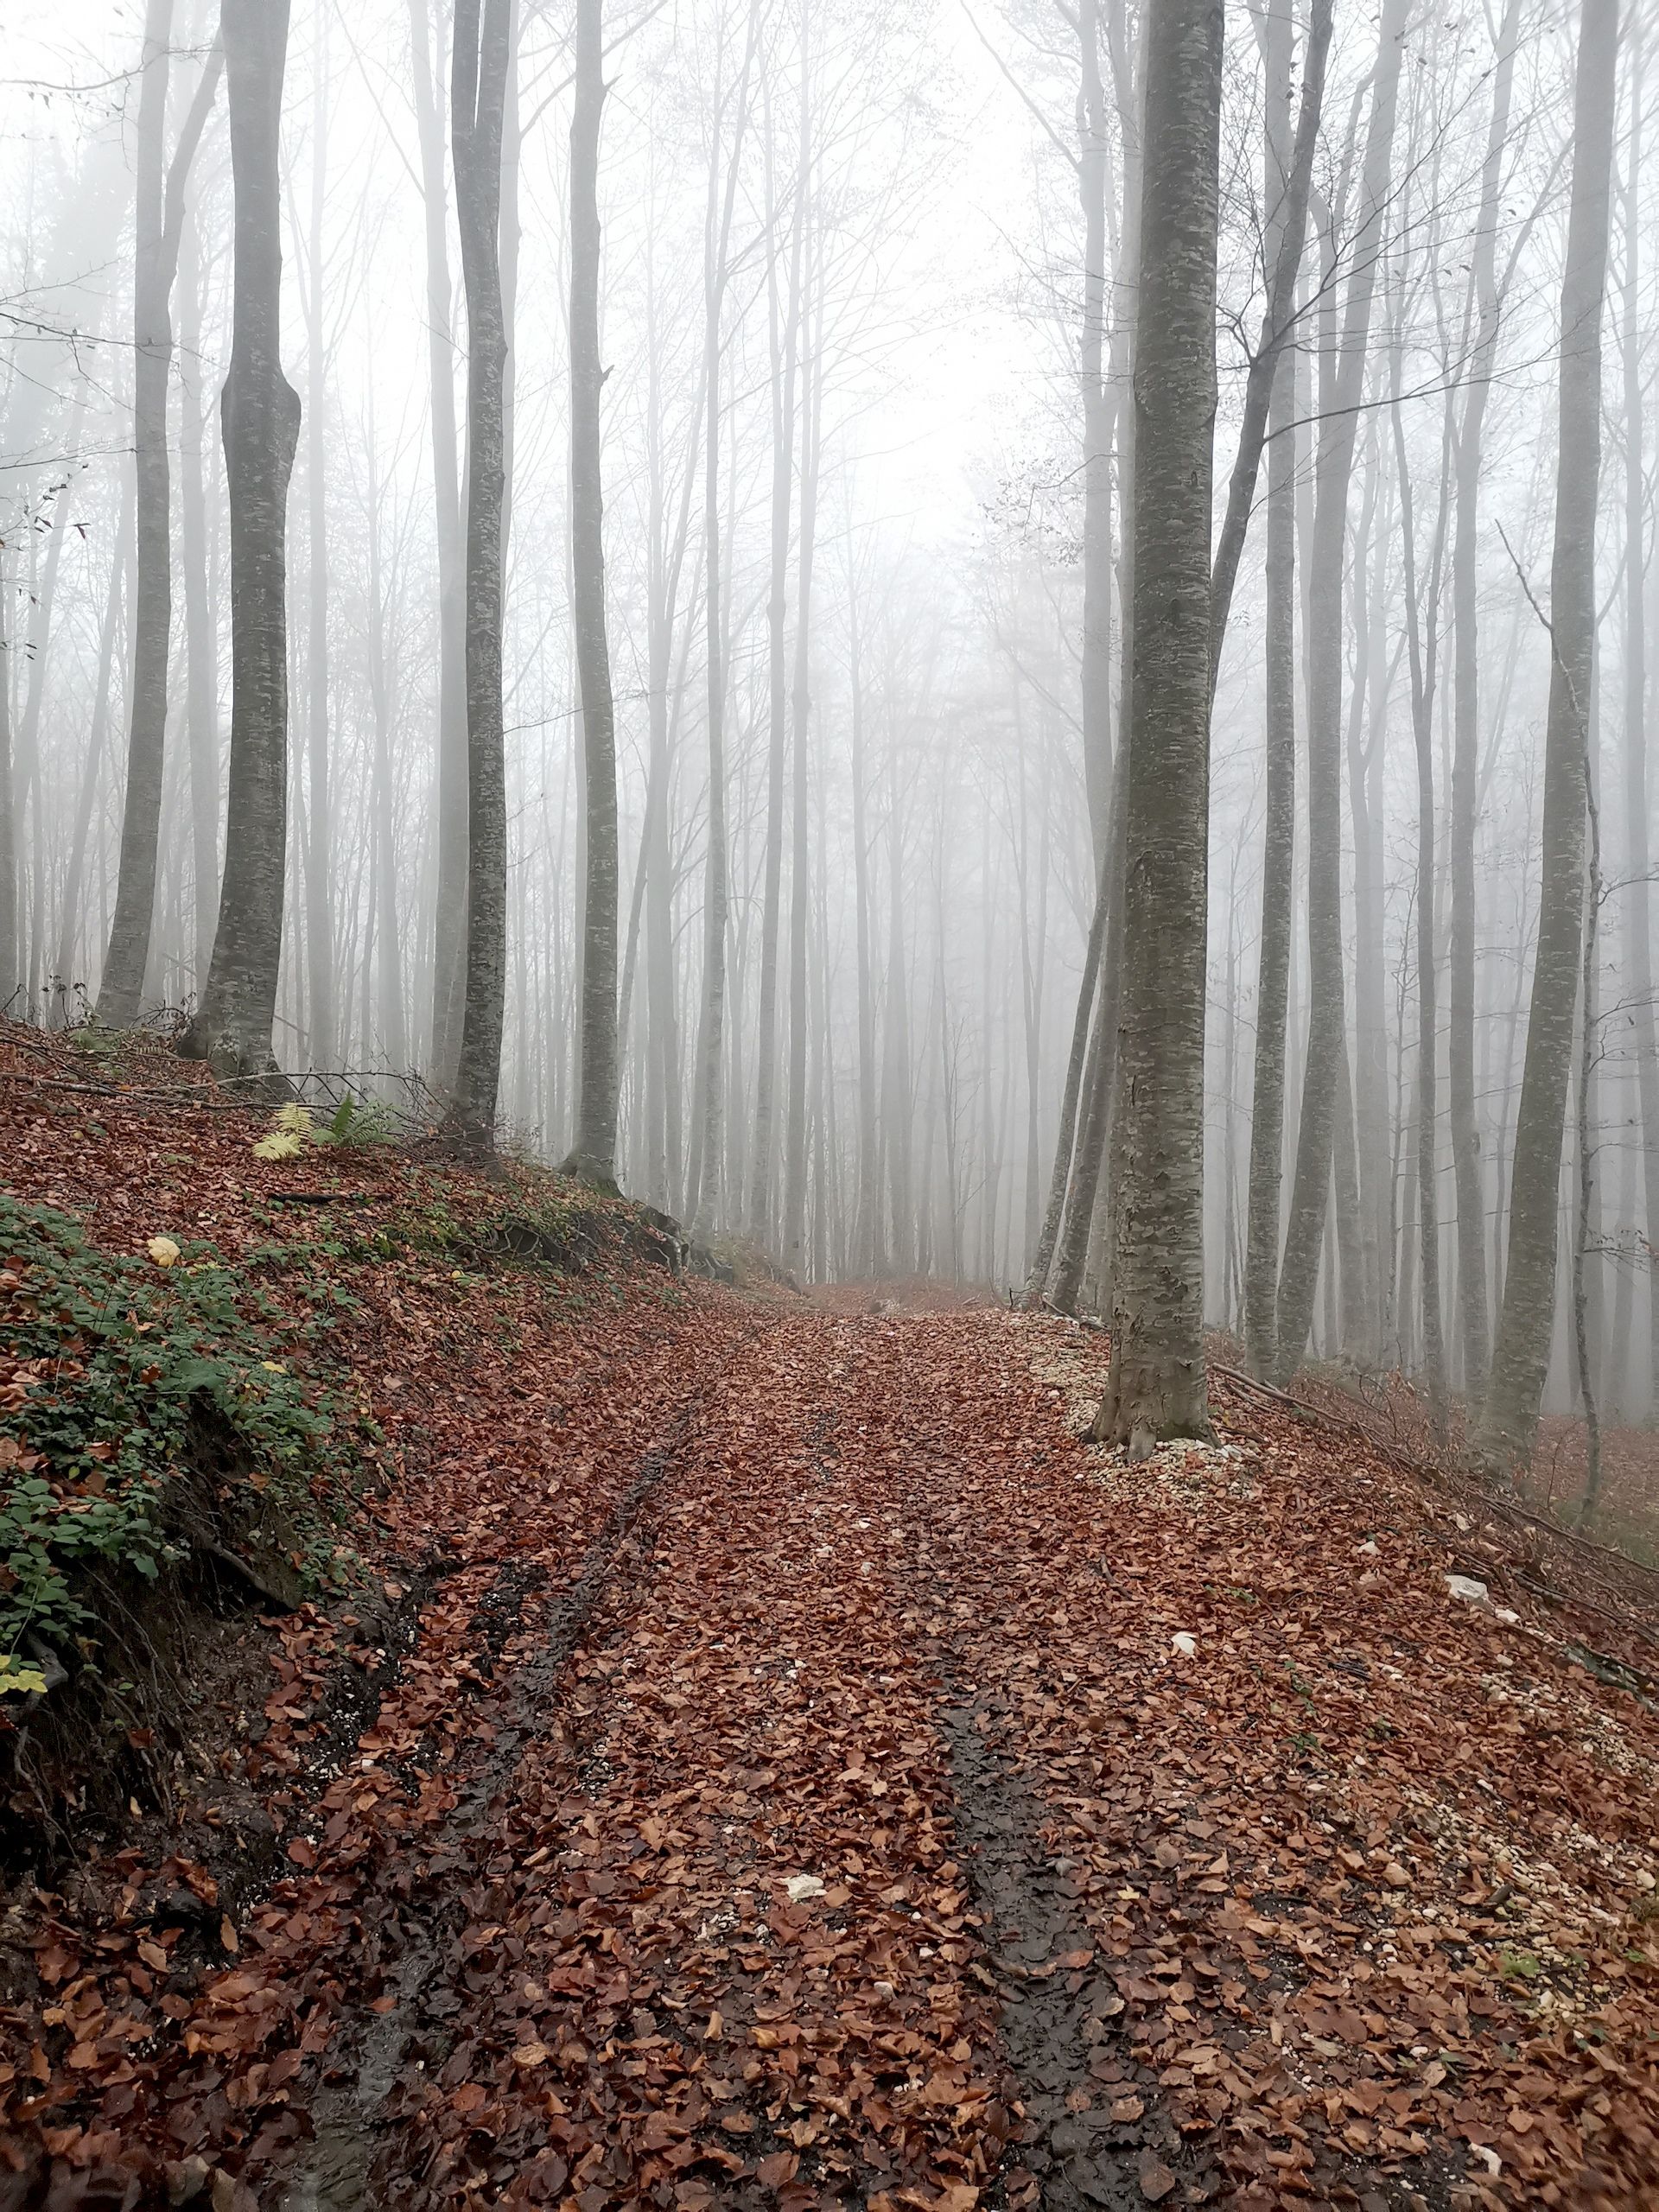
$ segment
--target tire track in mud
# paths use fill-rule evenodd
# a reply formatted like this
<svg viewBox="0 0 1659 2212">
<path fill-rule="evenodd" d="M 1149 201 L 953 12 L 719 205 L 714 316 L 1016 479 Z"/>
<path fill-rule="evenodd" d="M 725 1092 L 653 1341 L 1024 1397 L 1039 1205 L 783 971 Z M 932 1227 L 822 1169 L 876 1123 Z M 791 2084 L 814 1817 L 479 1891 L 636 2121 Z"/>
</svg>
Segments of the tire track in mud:
<svg viewBox="0 0 1659 2212">
<path fill-rule="evenodd" d="M 370 2013 L 358 2035 L 353 2073 L 345 2082 L 324 2082 L 313 2107 L 313 2138 L 276 2202 L 280 2212 L 375 2212 L 381 2202 L 375 2165 L 394 2122 L 385 2112 L 410 2037 L 423 2028 L 441 2028 L 450 1981 L 444 1967 L 467 1915 L 454 1889 L 416 1904 L 388 1984 L 391 2005 Z M 758 1332 L 759 1323 L 734 1344 L 725 1365 L 684 1401 L 592 1541 L 576 1575 L 547 1606 L 537 1628 L 537 1650 L 511 1676 L 505 1722 L 493 1726 L 488 1756 L 468 1778 L 445 1825 L 457 1857 L 484 1836 L 494 1804 L 511 1783 L 529 1744 L 545 1734 L 563 1675 L 654 1491 L 667 1476 L 697 1421 Z M 538 1571 L 509 1560 L 474 1616 L 495 1668 L 534 1588 Z"/>
<path fill-rule="evenodd" d="M 1162 2105 L 1155 2076 L 1129 2050 L 1130 2012 L 1097 1948 L 1069 1861 L 1044 1833 L 1052 1813 L 1019 1774 L 1012 1709 L 980 1666 L 975 1633 L 950 1625 L 964 1618 L 982 1625 L 997 1615 L 999 1562 L 985 1522 L 976 1521 L 969 1546 L 954 1514 L 939 1515 L 975 1488 L 974 1429 L 957 1408 L 949 1421 L 934 1414 L 925 1369 L 914 1360 L 912 1324 L 877 1321 L 866 1339 L 868 1357 L 901 1370 L 889 1383 L 873 1375 L 866 1402 L 906 1411 L 881 1446 L 900 1446 L 905 1471 L 892 1507 L 906 1543 L 911 1572 L 897 1602 L 931 1615 L 925 1643 L 939 1681 L 932 1723 L 949 1755 L 950 1815 L 979 1922 L 980 1970 L 995 1979 L 999 2041 L 1024 2116 L 1009 2143 L 1001 2181 L 1008 2204 L 1030 2212 L 1141 2212 L 1187 2184 L 1199 2202 L 1210 2186 L 1204 2161 L 1188 2150 Z M 926 1409 L 919 1421 L 907 1416 L 919 1398 Z"/>
<path fill-rule="evenodd" d="M 1128 2212 L 1165 2198 L 1197 2203 L 1208 2193 L 1201 2162 L 1183 2150 L 1153 2076 L 1132 2057 L 1124 2003 L 1090 1934 L 1083 1900 L 1044 1829 L 1052 1815 L 1019 1770 L 1016 1716 L 975 1631 L 953 1632 L 952 1615 L 983 1624 L 997 1612 L 994 1512 L 965 1546 L 959 1507 L 974 1448 L 960 1404 L 941 1416 L 909 1326 L 884 1321 L 786 1320 L 746 1364 L 763 1322 L 731 1354 L 645 1459 L 585 1556 L 580 1572 L 545 1608 L 517 1663 L 508 1647 L 523 1649 L 518 1612 L 533 1593 L 499 1583 L 478 1603 L 502 1708 L 480 1707 L 489 1749 L 461 1788 L 400 1926 L 400 1945 L 383 1986 L 387 2010 L 360 2018 L 346 2079 L 325 2085 L 313 2109 L 315 2135 L 282 2212 L 379 2212 L 379 2207 L 451 2201 L 480 2181 L 436 2164 L 439 2146 L 421 2127 L 410 2132 L 410 2085 L 434 2079 L 456 2040 L 480 2031 L 461 1941 L 470 1916 L 513 1920 L 524 1846 L 505 1846 L 501 1801 L 526 1760 L 551 1758 L 576 1777 L 604 1832 L 613 1757 L 628 1765 L 599 1707 L 601 1741 L 591 1778 L 567 1738 L 565 1710 L 584 1711 L 563 1676 L 584 1643 L 620 1664 L 607 1680 L 643 1685 L 628 1673 L 628 1649 L 639 1604 L 643 1662 L 663 1687 L 664 1624 L 683 1617 L 685 1587 L 696 1587 L 708 1606 L 704 1633 L 734 1669 L 785 1670 L 784 1655 L 804 1632 L 830 1671 L 856 1670 L 869 1699 L 862 1725 L 894 1740 L 929 1727 L 939 1749 L 893 1786 L 923 1793 L 917 1808 L 944 1839 L 953 1838 L 968 1922 L 956 1937 L 914 1949 L 931 1917 L 879 1883 L 846 1916 L 868 1914 L 880 1894 L 895 1924 L 929 1919 L 905 1940 L 910 1986 L 932 2007 L 951 1992 L 968 2043 L 957 2052 L 990 2102 L 957 2139 L 982 2212 Z M 798 2190 L 832 2188 L 838 2201 L 868 2206 L 906 2182 L 851 2114 L 818 2151 L 787 2160 Z M 706 1984 L 723 2044 L 767 2023 L 789 1942 L 833 1940 L 756 1929 L 744 1971 Z M 652 2202 L 631 2117 L 611 2093 L 605 2188 L 619 2202 Z M 760 1881 L 791 1823 L 781 1803 L 772 1845 L 739 1829 L 719 1879 L 738 1887 Z M 840 2004 L 874 2018 L 906 1991 L 893 1967 L 868 1968 Z M 741 2145 L 775 2164 L 792 2139 L 733 2074 L 752 2131 Z M 748 2168 L 721 2184 L 713 2202 L 733 2212 L 776 2201 Z M 812 1777 L 823 1803 L 861 1796 L 874 1764 L 836 1776 L 826 1766 Z M 791 1475 L 763 1477 L 728 1494 L 726 1472 L 753 1450 L 758 1404 L 763 1464 Z M 663 1487 L 701 1414 L 689 1488 Z M 608 2031 L 575 2012 L 569 2026 L 594 2050 Z M 684 1972 L 696 1955 L 686 1936 L 659 1929 Z M 742 1402 L 709 1412 L 721 1389 L 740 1376 Z M 873 1671 L 907 1643 L 905 1675 Z M 631 1557 L 641 1595 L 617 1603 Z M 868 1805 L 870 1831 L 894 1818 L 881 1798 Z M 807 1557 L 823 1556 L 823 1583 L 802 1582 Z M 855 1611 L 844 1599 L 861 1586 L 874 1611 Z M 815 1864 L 797 1847 L 783 1869 Z"/>
<path fill-rule="evenodd" d="M 1026 2114 L 1018 2155 L 1046 2212 L 1135 2211 L 1175 2187 L 1174 2170 L 1183 2164 L 1179 2134 L 1158 2108 L 1155 2077 L 1124 2054 L 1126 2006 L 1109 1973 L 1096 1965 L 1095 1941 L 1065 1883 L 1069 1863 L 1055 1855 L 1042 1834 L 1042 1808 L 1021 1785 L 988 1737 L 992 1717 L 984 1705 L 953 1702 L 949 1685 L 936 1722 L 950 1753 L 957 1832 L 983 1927 L 986 1957 L 997 1979 L 1001 2007 L 999 2029 Z M 1111 2053 L 1116 2078 L 1103 2084 L 1095 2063 Z"/>
</svg>

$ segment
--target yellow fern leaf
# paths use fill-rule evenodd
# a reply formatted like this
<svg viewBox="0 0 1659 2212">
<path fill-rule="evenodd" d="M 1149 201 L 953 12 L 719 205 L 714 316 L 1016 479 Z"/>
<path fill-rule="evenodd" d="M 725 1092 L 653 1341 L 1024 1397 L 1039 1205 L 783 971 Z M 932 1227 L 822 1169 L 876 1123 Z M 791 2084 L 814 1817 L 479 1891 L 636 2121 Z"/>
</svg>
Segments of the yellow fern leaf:
<svg viewBox="0 0 1659 2212">
<path fill-rule="evenodd" d="M 301 1135 L 291 1130 L 274 1130 L 252 1146 L 253 1156 L 263 1160 L 277 1160 L 298 1157 L 303 1149 Z"/>
<path fill-rule="evenodd" d="M 255 1157 L 267 1161 L 298 1157 L 313 1132 L 313 1119 L 309 1109 L 291 1101 L 278 1110 L 267 1134 L 251 1147 Z"/>
</svg>

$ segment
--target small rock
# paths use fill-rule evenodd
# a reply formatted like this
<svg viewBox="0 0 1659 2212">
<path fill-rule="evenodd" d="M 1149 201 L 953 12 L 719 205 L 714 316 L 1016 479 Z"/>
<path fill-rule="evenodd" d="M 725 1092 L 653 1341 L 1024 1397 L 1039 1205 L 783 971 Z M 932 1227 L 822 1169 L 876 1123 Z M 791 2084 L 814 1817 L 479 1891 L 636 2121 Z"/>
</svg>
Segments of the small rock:
<svg viewBox="0 0 1659 2212">
<path fill-rule="evenodd" d="M 1451 1596 L 1472 1604 L 1485 1605 L 1490 1602 L 1489 1591 L 1484 1582 L 1457 1573 L 1447 1573 L 1445 1578 L 1448 1592 Z"/>
<path fill-rule="evenodd" d="M 1520 1618 L 1517 1612 L 1511 1609 L 1504 1607 L 1493 1607 L 1494 1616 L 1499 1622 L 1506 1625 L 1517 1625 Z"/>
<path fill-rule="evenodd" d="M 179 2207 L 196 2201 L 209 2186 L 213 2173 L 206 2160 L 199 2156 L 192 2156 L 168 2166 L 166 2171 L 168 2205 Z"/>
<path fill-rule="evenodd" d="M 820 1878 L 809 1874 L 799 1874 L 789 1878 L 785 1884 L 786 1894 L 792 1904 L 823 1896 L 825 1891 L 825 1884 Z"/>
<path fill-rule="evenodd" d="M 1356 1547 L 1357 1551 L 1363 1556 L 1374 1559 L 1380 1556 L 1379 1548 L 1374 1539 L 1367 1539 Z"/>
<path fill-rule="evenodd" d="M 1185 1657 L 1196 1657 L 1198 1648 L 1196 1637 L 1189 1632 L 1182 1631 L 1175 1634 L 1172 1639 L 1173 1649 Z"/>
<path fill-rule="evenodd" d="M 1172 2193 L 1176 2185 L 1176 2177 L 1167 2166 L 1150 2148 L 1142 2151 L 1139 2162 L 1138 2175 L 1141 2195 L 1146 2201 L 1157 2204 Z"/>
<path fill-rule="evenodd" d="M 1411 1877 L 1408 1871 L 1397 1862 L 1390 1861 L 1384 1866 L 1383 1878 L 1388 1885 L 1396 1890 L 1403 1890 L 1411 1887 Z"/>
</svg>

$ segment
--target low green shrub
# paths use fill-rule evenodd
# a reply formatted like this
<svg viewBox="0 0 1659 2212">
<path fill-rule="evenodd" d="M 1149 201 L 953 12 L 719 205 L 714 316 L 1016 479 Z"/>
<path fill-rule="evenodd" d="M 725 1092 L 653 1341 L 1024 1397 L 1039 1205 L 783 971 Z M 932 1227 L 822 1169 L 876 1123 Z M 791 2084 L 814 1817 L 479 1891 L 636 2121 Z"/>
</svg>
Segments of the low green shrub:
<svg viewBox="0 0 1659 2212">
<path fill-rule="evenodd" d="M 353 1409 L 280 1357 L 296 1333 L 267 1294 L 209 1246 L 156 1238 L 144 1259 L 99 1250 L 73 1216 L 0 1196 L 0 1691 L 40 1687 L 23 1676 L 31 1637 L 96 1662 L 99 1623 L 88 1586 L 100 1571 L 133 1573 L 152 1583 L 189 1555 L 194 1535 L 221 1549 L 239 1522 L 277 1524 L 302 1548 L 296 1572 L 319 1579 L 328 1571 L 327 1503 L 341 1491 L 355 1440 Z"/>
</svg>

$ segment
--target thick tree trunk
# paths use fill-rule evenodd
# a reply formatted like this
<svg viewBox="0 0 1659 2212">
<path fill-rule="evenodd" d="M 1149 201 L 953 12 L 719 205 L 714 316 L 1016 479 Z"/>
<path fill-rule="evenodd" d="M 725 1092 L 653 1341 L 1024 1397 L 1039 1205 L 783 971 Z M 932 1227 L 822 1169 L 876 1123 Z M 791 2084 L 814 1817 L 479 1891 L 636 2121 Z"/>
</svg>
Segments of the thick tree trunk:
<svg viewBox="0 0 1659 2212">
<path fill-rule="evenodd" d="M 1203 1162 L 1211 644 L 1211 509 L 1216 398 L 1215 323 L 1223 18 L 1222 0 L 1155 0 L 1148 17 L 1135 384 L 1134 672 L 1124 787 L 1126 827 L 1121 1060 L 1124 1141 L 1112 1282 L 1113 1363 L 1096 1431 L 1144 1458 L 1161 1437 L 1203 1433 L 1208 1424 L 1203 1339 Z"/>
<path fill-rule="evenodd" d="M 289 0 L 223 0 L 221 18 L 235 194 L 235 245 L 232 355 L 221 407 L 231 519 L 232 709 L 225 864 L 217 927 L 207 986 L 186 1046 L 226 1077 L 265 1079 L 273 1073 L 272 1033 L 281 954 L 285 883 L 288 771 L 286 501 L 300 428 L 300 399 L 283 372 L 279 354 L 281 267 L 280 127 L 289 14 Z"/>
<path fill-rule="evenodd" d="M 619 874 L 615 732 L 606 614 L 601 468 L 601 366 L 599 328 L 600 228 L 597 194 L 599 137 L 605 88 L 602 78 L 602 0 L 577 0 L 575 97 L 571 130 L 571 272 L 570 285 L 572 555 L 575 643 L 582 716 L 586 841 L 581 1077 L 575 1144 L 564 1169 L 602 1187 L 615 1187 L 618 1103 L 617 951 Z"/>
<path fill-rule="evenodd" d="M 492 1155 L 499 1087 L 506 960 L 507 835 L 502 674 L 505 332 L 499 250 L 502 135 L 512 36 L 512 0 L 456 0 L 452 75 L 452 154 L 468 327 L 466 595 L 468 857 L 464 1004 L 454 1089 L 445 1122 L 449 1142 L 461 1153 Z"/>
<path fill-rule="evenodd" d="M 1601 329 L 1605 278 L 1618 26 L 1617 0 L 1583 0 L 1574 105 L 1573 171 L 1562 291 L 1556 510 L 1549 616 L 1552 664 L 1546 741 L 1541 893 L 1529 1025 L 1512 1169 L 1507 1266 L 1487 1397 L 1478 1440 L 1482 1457 L 1500 1471 L 1524 1463 L 1531 1454 L 1548 1362 L 1554 1314 L 1561 1154 L 1579 989 L 1583 922 L 1588 726 L 1595 630 L 1595 537 L 1600 464 Z"/>
</svg>

